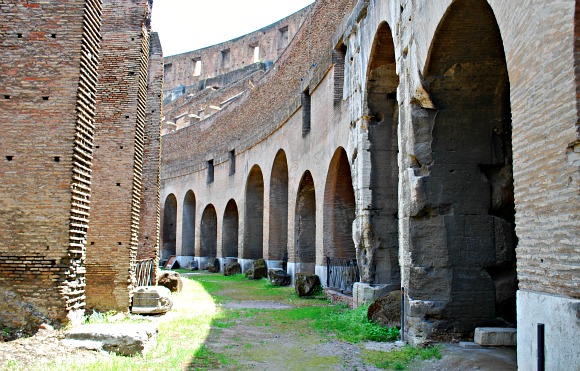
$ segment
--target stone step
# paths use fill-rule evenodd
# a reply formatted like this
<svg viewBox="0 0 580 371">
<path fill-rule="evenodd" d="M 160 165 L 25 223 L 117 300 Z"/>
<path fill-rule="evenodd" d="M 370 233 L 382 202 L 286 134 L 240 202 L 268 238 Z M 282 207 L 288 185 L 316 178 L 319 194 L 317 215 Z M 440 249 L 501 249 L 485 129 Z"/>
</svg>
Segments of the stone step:
<svg viewBox="0 0 580 371">
<path fill-rule="evenodd" d="M 485 346 L 516 346 L 517 328 L 486 327 L 479 327 L 475 329 L 474 340 L 475 343 Z"/>
</svg>

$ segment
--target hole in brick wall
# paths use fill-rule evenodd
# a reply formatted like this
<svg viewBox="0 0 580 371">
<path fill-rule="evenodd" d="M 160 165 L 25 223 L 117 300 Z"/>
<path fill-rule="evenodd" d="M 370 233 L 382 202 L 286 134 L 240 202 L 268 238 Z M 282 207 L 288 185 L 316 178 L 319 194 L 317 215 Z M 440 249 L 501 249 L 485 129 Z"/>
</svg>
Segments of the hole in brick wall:
<svg viewBox="0 0 580 371">
<path fill-rule="evenodd" d="M 125 118 L 128 119 L 129 119 L 129 115 L 126 115 Z"/>
<path fill-rule="evenodd" d="M 50 247 L 48 246 L 46 246 L 46 250 L 49 250 Z"/>
<path fill-rule="evenodd" d="M 118 245 L 122 245 L 122 242 L 118 242 Z"/>
<path fill-rule="evenodd" d="M 149 188 L 144 188 L 145 191 L 149 190 L 147 189 Z"/>
<path fill-rule="evenodd" d="M 49 100 L 49 97 L 47 96 L 43 96 L 42 99 L 46 101 L 47 100 Z"/>
<path fill-rule="evenodd" d="M 101 146 L 97 145 L 96 144 L 95 148 L 99 148 Z"/>
<path fill-rule="evenodd" d="M 56 34 L 51 34 L 51 38 L 56 38 Z"/>
<path fill-rule="evenodd" d="M 11 96 L 9 95 L 4 95 L 4 99 L 11 99 Z"/>
<path fill-rule="evenodd" d="M 90 241 L 92 242 L 89 244 L 94 245 L 95 244 L 94 241 Z"/>
<path fill-rule="evenodd" d="M 134 71 L 130 71 L 129 74 L 131 76 L 135 75 L 135 72 Z"/>
<path fill-rule="evenodd" d="M 145 239 L 148 240 L 148 236 L 145 236 Z"/>
<path fill-rule="evenodd" d="M 54 162 L 60 162 L 60 156 L 54 156 Z"/>
<path fill-rule="evenodd" d="M 17 38 L 22 38 L 22 33 L 17 33 Z"/>
<path fill-rule="evenodd" d="M 134 38 L 132 36 L 131 41 L 134 41 Z"/>
<path fill-rule="evenodd" d="M 400 11 L 402 14 L 404 10 L 403 6 L 400 6 Z"/>
<path fill-rule="evenodd" d="M 116 186 L 120 186 L 122 184 L 120 183 L 116 183 Z"/>
<path fill-rule="evenodd" d="M 122 150 L 123 148 L 123 146 L 118 147 Z"/>
<path fill-rule="evenodd" d="M 8 161 L 12 161 L 13 160 L 13 156 L 6 156 L 6 158 Z"/>
</svg>

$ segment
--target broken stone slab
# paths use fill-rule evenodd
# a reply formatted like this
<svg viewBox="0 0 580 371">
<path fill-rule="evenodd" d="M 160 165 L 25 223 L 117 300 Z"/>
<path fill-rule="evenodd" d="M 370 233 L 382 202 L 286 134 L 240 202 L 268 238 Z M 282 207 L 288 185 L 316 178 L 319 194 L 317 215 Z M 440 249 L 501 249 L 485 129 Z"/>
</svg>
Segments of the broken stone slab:
<svg viewBox="0 0 580 371">
<path fill-rule="evenodd" d="M 291 281 L 291 277 L 287 272 L 280 268 L 270 268 L 268 271 L 268 277 L 272 285 L 277 286 L 287 286 L 289 285 Z"/>
<path fill-rule="evenodd" d="M 166 271 L 161 273 L 158 280 L 158 285 L 163 286 L 167 288 L 172 292 L 181 292 L 183 284 L 180 274 L 176 272 Z"/>
<path fill-rule="evenodd" d="M 92 324 L 79 326 L 67 332 L 63 341 L 64 345 L 77 348 L 100 351 L 104 351 L 125 356 L 134 356 L 139 354 L 143 354 L 154 348 L 157 342 L 158 327 L 156 323 L 141 323 L 116 323 Z"/>
<path fill-rule="evenodd" d="M 133 300 L 131 312 L 135 314 L 164 314 L 172 308 L 173 303 L 171 299 L 171 293 L 169 289 L 163 286 L 140 286 L 135 289 L 133 296 Z"/>
<path fill-rule="evenodd" d="M 517 328 L 486 327 L 479 327 L 475 329 L 474 342 L 480 345 L 487 346 L 516 346 Z"/>
<path fill-rule="evenodd" d="M 318 287 L 321 291 L 321 285 L 319 276 L 314 274 L 297 273 L 295 277 L 295 288 L 296 292 L 300 297 L 307 296 L 311 296 L 315 294 Z"/>
<path fill-rule="evenodd" d="M 226 265 L 224 269 L 224 276 L 229 276 L 242 273 L 241 266 L 237 261 L 236 262 L 232 262 Z"/>
</svg>

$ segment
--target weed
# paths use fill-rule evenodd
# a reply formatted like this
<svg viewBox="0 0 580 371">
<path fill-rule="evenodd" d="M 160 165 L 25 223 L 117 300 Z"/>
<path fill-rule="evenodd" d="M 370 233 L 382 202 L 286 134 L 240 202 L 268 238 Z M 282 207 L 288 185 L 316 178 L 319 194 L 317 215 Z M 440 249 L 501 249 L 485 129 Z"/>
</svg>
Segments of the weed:
<svg viewBox="0 0 580 371">
<path fill-rule="evenodd" d="M 386 369 L 403 370 L 413 361 L 418 358 L 422 360 L 426 360 L 434 358 L 439 359 L 442 357 L 440 347 L 434 346 L 429 346 L 424 348 L 420 347 L 414 347 L 407 345 L 400 349 L 388 352 L 365 350 L 363 353 L 363 359 L 367 362 L 379 368 Z"/>
</svg>

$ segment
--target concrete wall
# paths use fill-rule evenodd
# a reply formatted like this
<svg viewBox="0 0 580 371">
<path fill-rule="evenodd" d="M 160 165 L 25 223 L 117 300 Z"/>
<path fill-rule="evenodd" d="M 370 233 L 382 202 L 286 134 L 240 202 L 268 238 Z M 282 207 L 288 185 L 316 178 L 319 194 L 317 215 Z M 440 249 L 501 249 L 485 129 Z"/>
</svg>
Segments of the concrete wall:
<svg viewBox="0 0 580 371">
<path fill-rule="evenodd" d="M 534 1 L 511 2 L 471 0 L 411 2 L 407 1 L 360 1 L 341 4 L 318 0 L 312 9 L 312 38 L 299 32 L 276 66 L 255 81 L 255 89 L 246 91 L 238 101 L 206 120 L 164 136 L 162 160 L 162 201 L 174 195 L 177 200 L 177 256 L 180 252 L 183 199 L 189 190 L 195 194 L 197 216 L 211 203 L 217 209 L 218 257 L 221 250 L 223 215 L 227 201 L 234 199 L 239 209 L 239 257 L 243 256 L 246 229 L 246 189 L 250 169 L 257 165 L 263 174 L 264 192 L 262 242 L 264 259 L 273 260 L 270 235 L 272 210 L 272 173 L 276 156 L 283 148 L 287 162 L 288 181 L 287 224 L 289 271 L 310 270 L 296 255 L 300 181 L 307 172 L 313 178 L 315 201 L 315 272 L 324 275 L 324 243 L 330 239 L 326 231 L 344 231 L 343 226 L 332 227 L 332 214 L 323 207 L 333 155 L 342 147 L 350 163 L 356 215 L 351 229 L 363 282 L 405 287 L 407 340 L 414 344 L 441 339 L 470 338 L 476 326 L 502 324 L 523 329 L 518 336 L 518 356 L 523 368 L 529 369 L 524 358 L 534 357 L 535 341 L 532 328 L 544 316 L 534 300 L 559 309 L 556 317 L 545 320 L 551 334 L 546 338 L 547 368 L 558 368 L 558 359 L 566 359 L 566 365 L 580 365 L 580 359 L 569 350 L 578 331 L 577 310 L 579 273 L 577 268 L 579 219 L 578 116 L 575 47 L 575 1 L 542 2 Z M 195 255 L 199 252 L 199 221 L 195 222 Z M 214 180 L 207 182 L 208 160 L 213 160 Z M 235 173 L 230 174 L 230 151 L 235 152 Z M 310 129 L 304 127 L 308 109 Z"/>
</svg>

